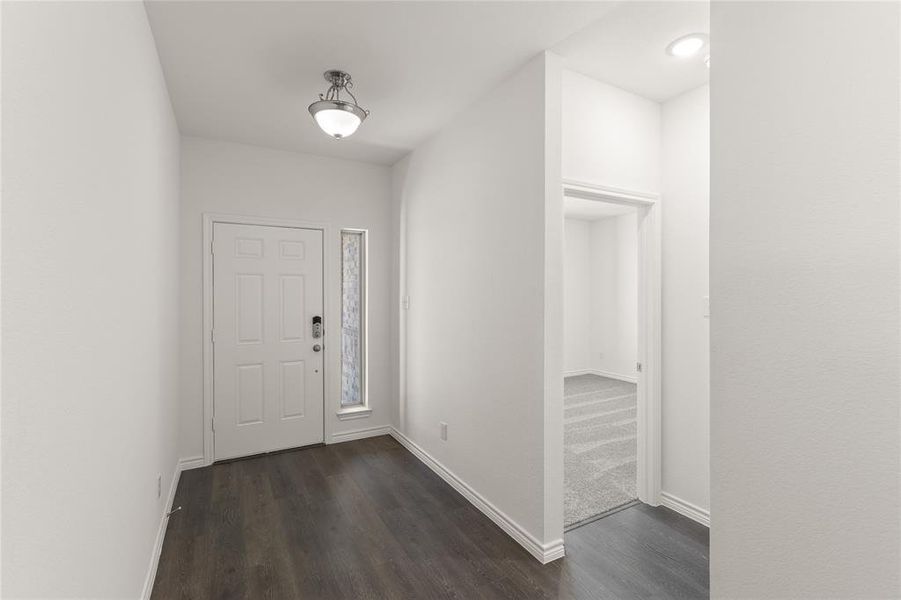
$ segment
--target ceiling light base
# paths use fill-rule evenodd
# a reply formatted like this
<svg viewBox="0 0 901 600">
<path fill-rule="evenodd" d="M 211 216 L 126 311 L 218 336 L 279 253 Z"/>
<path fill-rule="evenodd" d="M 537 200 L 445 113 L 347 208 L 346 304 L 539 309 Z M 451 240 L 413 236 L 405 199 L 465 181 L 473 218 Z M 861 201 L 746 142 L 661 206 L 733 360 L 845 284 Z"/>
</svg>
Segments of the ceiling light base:
<svg viewBox="0 0 901 600">
<path fill-rule="evenodd" d="M 351 76 L 347 73 L 339 70 L 329 70 L 323 73 L 323 78 L 331 84 L 342 88 L 346 87 L 351 80 Z"/>
</svg>

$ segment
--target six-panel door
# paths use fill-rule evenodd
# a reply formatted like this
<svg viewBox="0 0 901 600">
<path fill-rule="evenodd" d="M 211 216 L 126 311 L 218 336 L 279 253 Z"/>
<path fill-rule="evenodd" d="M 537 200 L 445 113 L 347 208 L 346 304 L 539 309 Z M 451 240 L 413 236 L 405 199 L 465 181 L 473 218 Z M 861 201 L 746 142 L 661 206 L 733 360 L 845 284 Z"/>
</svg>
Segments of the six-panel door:
<svg viewBox="0 0 901 600">
<path fill-rule="evenodd" d="M 323 373 L 324 337 L 312 338 L 313 316 L 322 316 L 323 298 L 322 231 L 312 229 L 215 223 L 213 236 L 214 368 L 214 452 L 217 460 L 307 445 L 323 441 Z"/>
</svg>

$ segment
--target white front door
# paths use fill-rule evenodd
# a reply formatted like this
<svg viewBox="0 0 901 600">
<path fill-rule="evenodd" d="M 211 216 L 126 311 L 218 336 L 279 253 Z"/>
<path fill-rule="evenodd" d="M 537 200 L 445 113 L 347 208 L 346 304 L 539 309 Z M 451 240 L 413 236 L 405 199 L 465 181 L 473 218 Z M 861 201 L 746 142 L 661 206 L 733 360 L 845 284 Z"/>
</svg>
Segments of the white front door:
<svg viewBox="0 0 901 600">
<path fill-rule="evenodd" d="M 320 230 L 284 227 L 215 223 L 213 232 L 214 450 L 216 460 L 243 456 L 323 442 L 323 371 L 324 337 L 314 337 L 313 327 L 314 317 L 323 317 L 323 236 Z"/>
</svg>

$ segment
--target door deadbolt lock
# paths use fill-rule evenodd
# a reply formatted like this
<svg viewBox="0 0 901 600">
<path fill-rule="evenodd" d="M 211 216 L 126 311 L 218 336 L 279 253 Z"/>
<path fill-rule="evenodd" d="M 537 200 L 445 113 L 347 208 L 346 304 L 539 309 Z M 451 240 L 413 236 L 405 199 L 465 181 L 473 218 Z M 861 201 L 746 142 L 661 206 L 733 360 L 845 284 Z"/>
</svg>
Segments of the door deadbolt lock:
<svg viewBox="0 0 901 600">
<path fill-rule="evenodd" d="M 321 316 L 314 316 L 312 319 L 312 338 L 322 338 L 322 320 Z"/>
</svg>

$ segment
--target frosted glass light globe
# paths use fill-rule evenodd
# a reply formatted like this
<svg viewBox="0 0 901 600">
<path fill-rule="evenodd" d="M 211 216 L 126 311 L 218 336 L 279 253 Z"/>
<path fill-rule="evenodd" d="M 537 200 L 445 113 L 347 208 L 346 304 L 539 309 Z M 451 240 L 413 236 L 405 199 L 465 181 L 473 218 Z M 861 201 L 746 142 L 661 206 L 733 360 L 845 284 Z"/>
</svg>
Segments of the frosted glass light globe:
<svg viewBox="0 0 901 600">
<path fill-rule="evenodd" d="M 314 118 L 321 129 L 330 136 L 340 139 L 352 135 L 357 129 L 361 123 L 361 119 L 353 113 L 342 110 L 331 109 L 327 109 L 316 112 Z"/>
<path fill-rule="evenodd" d="M 310 105 L 309 111 L 323 132 L 336 139 L 343 139 L 353 134 L 358 128 L 367 115 L 366 111 L 355 104 L 339 100 L 320 100 Z"/>
</svg>

